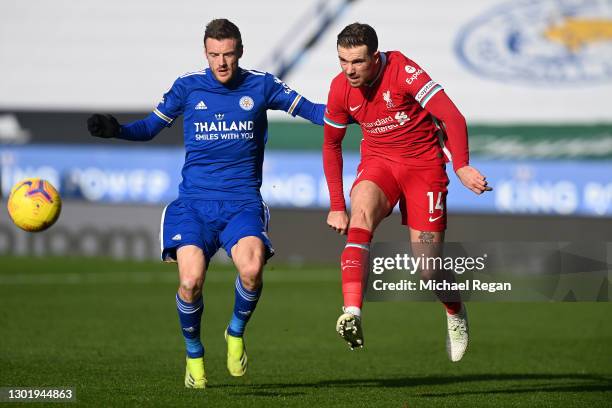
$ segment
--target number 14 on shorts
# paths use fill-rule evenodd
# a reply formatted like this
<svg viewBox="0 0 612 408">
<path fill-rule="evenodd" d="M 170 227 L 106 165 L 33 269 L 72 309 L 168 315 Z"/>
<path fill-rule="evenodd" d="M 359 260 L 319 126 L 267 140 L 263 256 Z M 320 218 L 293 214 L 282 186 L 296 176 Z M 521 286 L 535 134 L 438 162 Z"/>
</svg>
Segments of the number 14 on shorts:
<svg viewBox="0 0 612 408">
<path fill-rule="evenodd" d="M 428 197 L 429 201 L 429 213 L 434 213 L 435 210 L 444 210 L 444 205 L 442 202 L 442 192 L 437 192 L 437 196 L 436 200 L 435 201 L 435 207 L 434 204 L 434 197 L 436 194 L 435 192 L 430 191 L 426 193 Z"/>
<path fill-rule="evenodd" d="M 444 216 L 444 205 L 442 200 L 443 196 L 443 192 L 436 192 L 430 191 L 426 193 L 428 197 L 429 205 L 429 213 L 434 215 L 435 210 L 440 210 L 442 213 L 438 217 L 434 217 L 430 216 L 429 219 L 430 222 L 433 222 Z"/>
</svg>

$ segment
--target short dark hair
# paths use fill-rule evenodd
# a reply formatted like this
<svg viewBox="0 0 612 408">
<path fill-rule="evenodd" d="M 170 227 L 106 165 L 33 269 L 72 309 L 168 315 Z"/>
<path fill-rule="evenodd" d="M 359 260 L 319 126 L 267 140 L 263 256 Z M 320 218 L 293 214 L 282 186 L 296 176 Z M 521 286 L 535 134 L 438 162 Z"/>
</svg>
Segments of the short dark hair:
<svg viewBox="0 0 612 408">
<path fill-rule="evenodd" d="M 372 55 L 378 50 L 378 39 L 375 30 L 369 25 L 356 22 L 347 26 L 338 34 L 337 41 L 337 45 L 346 48 L 353 48 L 362 45 L 366 45 L 369 54 Z"/>
<path fill-rule="evenodd" d="M 208 38 L 212 38 L 217 40 L 230 39 L 235 39 L 237 42 L 237 49 L 242 50 L 243 45 L 240 31 L 238 27 L 233 23 L 227 19 L 223 18 L 215 19 L 209 22 L 206 26 L 204 37 L 204 44 Z"/>
</svg>

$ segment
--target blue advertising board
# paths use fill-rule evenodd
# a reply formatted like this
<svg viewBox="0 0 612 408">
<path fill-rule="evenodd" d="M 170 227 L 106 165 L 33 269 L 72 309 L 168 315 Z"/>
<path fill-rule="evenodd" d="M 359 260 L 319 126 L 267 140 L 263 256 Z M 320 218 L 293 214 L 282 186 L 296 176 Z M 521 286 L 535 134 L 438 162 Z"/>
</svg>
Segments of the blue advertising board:
<svg viewBox="0 0 612 408">
<path fill-rule="evenodd" d="M 25 177 L 41 177 L 47 179 L 58 188 L 64 199 L 80 199 L 93 202 L 112 203 L 156 204 L 169 202 L 176 198 L 181 177 L 180 171 L 184 158 L 184 150 L 178 147 L 103 147 L 26 145 L 0 147 L 0 171 L 2 196 L 7 197 L 14 183 Z M 447 206 L 450 212 L 612 216 L 612 161 L 563 161 L 473 160 L 473 165 L 480 169 L 494 188 L 493 192 L 477 196 L 462 186 L 458 179 L 452 173 Z M 324 209 L 328 207 L 328 195 L 319 152 L 272 151 L 266 153 L 263 175 L 262 196 L 271 207 L 294 208 L 317 208 Z M 358 162 L 358 155 L 350 153 L 344 156 L 344 182 L 346 195 L 350 189 Z"/>
</svg>

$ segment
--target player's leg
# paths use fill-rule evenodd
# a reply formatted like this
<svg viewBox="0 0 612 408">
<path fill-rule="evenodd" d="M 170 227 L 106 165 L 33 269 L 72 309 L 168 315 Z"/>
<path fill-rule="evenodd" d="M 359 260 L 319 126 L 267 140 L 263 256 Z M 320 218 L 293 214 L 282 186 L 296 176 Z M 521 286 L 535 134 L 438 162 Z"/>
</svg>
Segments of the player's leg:
<svg viewBox="0 0 612 408">
<path fill-rule="evenodd" d="M 190 207 L 189 203 L 181 200 L 176 200 L 165 209 L 162 218 L 160 237 L 162 241 L 162 260 L 169 262 L 178 262 L 179 284 L 175 297 L 180 325 L 186 348 L 186 363 L 185 386 L 189 388 L 205 388 L 206 380 L 204 368 L 204 347 L 200 338 L 200 329 L 203 307 L 202 289 L 205 275 L 208 256 L 207 251 L 214 253 L 215 248 L 209 248 L 211 244 L 203 238 L 201 232 L 201 221 Z"/>
<path fill-rule="evenodd" d="M 185 338 L 187 356 L 191 358 L 203 357 L 204 353 L 204 349 L 200 339 L 200 332 L 201 318 L 203 311 L 203 304 L 202 289 L 204 281 L 206 268 L 206 259 L 202 249 L 194 245 L 187 245 L 181 247 L 176 251 L 178 264 L 179 278 L 179 287 L 176 296 L 177 308 L 184 338 Z"/>
<path fill-rule="evenodd" d="M 402 178 L 402 189 L 404 198 L 401 209 L 404 223 L 409 225 L 410 237 L 413 253 L 430 257 L 437 257 L 442 256 L 442 245 L 444 241 L 446 226 L 446 201 L 448 178 L 443 166 L 432 166 L 419 168 L 407 167 Z M 466 310 L 457 291 L 444 291 L 435 293 L 446 308 L 447 322 L 447 352 L 451 361 L 459 361 L 467 349 L 468 341 L 468 327 Z M 453 271 L 429 269 L 422 269 L 421 274 L 423 279 L 432 279 L 454 282 Z"/>
<path fill-rule="evenodd" d="M 246 326 L 254 311 L 262 291 L 263 283 L 263 268 L 266 258 L 266 248 L 264 242 L 258 237 L 252 236 L 248 236 L 240 239 L 233 247 L 231 251 L 233 261 L 238 271 L 238 276 L 235 283 L 235 303 L 233 313 L 228 328 L 228 333 L 233 336 L 242 337 L 246 328 Z"/>
<path fill-rule="evenodd" d="M 241 376 L 245 374 L 248 361 L 244 339 L 244 335 L 246 327 L 255 310 L 262 292 L 263 284 L 263 268 L 266 261 L 274 252 L 267 235 L 267 227 L 269 216 L 267 208 L 264 203 L 249 203 L 238 208 L 235 216 L 231 218 L 221 235 L 223 245 L 230 255 L 238 271 L 238 275 L 235 282 L 234 295 L 235 299 L 232 315 L 225 334 L 228 347 L 227 364 L 228 370 L 232 376 Z"/>
<path fill-rule="evenodd" d="M 443 291 L 435 293 L 446 307 L 447 327 L 446 348 L 449 359 L 454 362 L 461 360 L 467 349 L 469 340 L 469 330 L 466 306 L 461 302 L 460 295 L 457 291 Z M 441 245 L 444 240 L 444 231 L 427 231 L 410 228 L 410 234 L 413 254 L 414 253 L 428 257 L 435 257 L 442 256 Z M 453 272 L 444 270 L 439 271 L 426 269 L 421 272 L 424 279 L 435 279 L 439 281 L 455 282 Z"/>
<path fill-rule="evenodd" d="M 228 370 L 232 376 L 241 376 L 246 373 L 248 360 L 244 338 L 246 326 L 254 312 L 262 292 L 263 285 L 262 280 L 266 249 L 264 243 L 257 237 L 249 236 L 240 239 L 231 251 L 234 263 L 238 271 L 238 275 L 235 282 L 234 296 L 235 298 L 233 312 L 225 334 L 228 348 L 227 353 L 227 364 Z"/>
<path fill-rule="evenodd" d="M 182 332 L 186 346 L 186 365 L 185 386 L 189 388 L 204 388 L 207 382 L 204 367 L 204 348 L 200 336 L 201 319 L 204 307 L 203 303 L 202 290 L 206 268 L 206 258 L 201 248 L 194 245 L 181 246 L 176 252 L 179 272 L 179 286 L 176 297 L 177 309 Z"/>
<path fill-rule="evenodd" d="M 363 299 L 363 295 L 369 261 L 369 250 L 374 230 L 389 213 L 396 200 L 397 192 L 393 185 L 387 181 L 389 172 L 383 167 L 370 166 L 364 169 L 351 191 L 351 212 L 346 246 L 341 254 L 342 286 L 344 304 L 343 313 L 337 320 L 336 329 L 340 336 L 348 343 L 350 348 L 363 347 L 364 343 L 363 334 L 361 326 L 361 311 Z"/>
<path fill-rule="evenodd" d="M 363 298 L 363 290 L 368 267 L 369 249 L 374 230 L 389 212 L 390 208 L 389 200 L 384 192 L 375 182 L 368 180 L 362 180 L 351 190 L 351 210 L 347 242 L 342 253 L 341 259 L 344 305 L 345 310 L 360 317 Z"/>
</svg>

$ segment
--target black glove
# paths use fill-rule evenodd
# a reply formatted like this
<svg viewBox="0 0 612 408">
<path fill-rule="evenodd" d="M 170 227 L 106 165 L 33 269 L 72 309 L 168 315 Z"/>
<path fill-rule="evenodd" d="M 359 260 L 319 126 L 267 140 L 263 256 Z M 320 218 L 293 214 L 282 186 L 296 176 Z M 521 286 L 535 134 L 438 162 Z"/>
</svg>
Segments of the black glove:
<svg viewBox="0 0 612 408">
<path fill-rule="evenodd" d="M 104 138 L 111 138 L 118 137 L 120 133 L 120 125 L 116 119 L 111 115 L 93 114 L 87 121 L 87 126 L 89 131 L 92 136 Z"/>
</svg>

